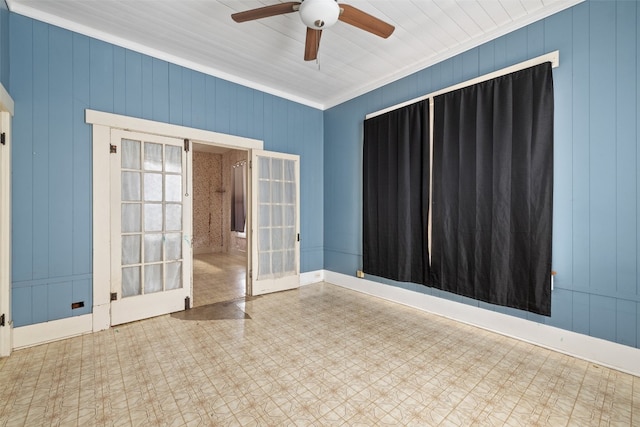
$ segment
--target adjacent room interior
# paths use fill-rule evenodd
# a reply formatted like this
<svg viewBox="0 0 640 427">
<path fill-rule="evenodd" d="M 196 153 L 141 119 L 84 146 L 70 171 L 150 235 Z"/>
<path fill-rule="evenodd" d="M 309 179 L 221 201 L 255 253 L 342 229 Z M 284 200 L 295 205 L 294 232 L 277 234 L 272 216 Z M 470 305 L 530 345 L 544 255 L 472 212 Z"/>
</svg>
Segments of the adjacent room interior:
<svg viewBox="0 0 640 427">
<path fill-rule="evenodd" d="M 194 144 L 193 152 L 193 306 L 198 307 L 211 304 L 243 299 L 246 295 L 247 246 L 246 231 L 247 205 L 246 200 L 247 152 L 203 144 Z"/>
</svg>

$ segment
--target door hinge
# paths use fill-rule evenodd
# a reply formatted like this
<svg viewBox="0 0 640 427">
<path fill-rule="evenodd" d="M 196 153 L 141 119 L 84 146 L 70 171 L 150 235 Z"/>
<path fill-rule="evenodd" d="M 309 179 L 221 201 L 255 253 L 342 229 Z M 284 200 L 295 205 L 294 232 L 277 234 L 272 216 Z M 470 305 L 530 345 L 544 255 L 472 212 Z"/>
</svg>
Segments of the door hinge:
<svg viewBox="0 0 640 427">
<path fill-rule="evenodd" d="M 113 144 L 110 144 L 110 154 L 114 154 L 117 153 L 117 146 Z"/>
<path fill-rule="evenodd" d="M 4 132 L 3 131 L 0 135 L 0 142 L 2 145 L 6 145 L 6 133 Z"/>
<path fill-rule="evenodd" d="M 297 241 L 300 242 L 300 235 L 301 234 L 297 233 Z"/>
<path fill-rule="evenodd" d="M 252 169 L 252 162 L 250 159 L 249 164 L 249 169 Z"/>
<path fill-rule="evenodd" d="M 185 152 L 189 152 L 190 148 L 190 143 L 189 139 L 184 139 L 184 150 Z"/>
<path fill-rule="evenodd" d="M 110 301 L 116 301 L 117 299 L 117 292 L 112 292 L 110 295 Z"/>
<path fill-rule="evenodd" d="M 1 314 L 3 315 L 0 315 L 0 327 L 4 327 L 5 325 L 5 314 Z"/>
<path fill-rule="evenodd" d="M 252 270 L 249 270 L 249 278 L 252 279 Z"/>
</svg>

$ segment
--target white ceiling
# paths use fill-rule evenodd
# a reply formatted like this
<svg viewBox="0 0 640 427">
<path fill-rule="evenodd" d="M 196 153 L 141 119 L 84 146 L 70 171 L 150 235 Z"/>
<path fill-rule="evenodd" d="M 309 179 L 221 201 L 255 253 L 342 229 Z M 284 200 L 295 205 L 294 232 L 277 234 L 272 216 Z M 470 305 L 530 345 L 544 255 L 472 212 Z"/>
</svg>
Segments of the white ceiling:
<svg viewBox="0 0 640 427">
<path fill-rule="evenodd" d="M 325 109 L 348 100 L 578 3 L 583 0 L 343 0 L 347 3 L 394 25 L 397 29 L 387 40 L 341 22 L 323 31 L 317 63 L 303 61 L 305 28 L 297 12 L 237 24 L 229 17 L 232 13 L 273 4 L 280 0 L 7 0 L 11 11 L 97 38 L 102 40 L 317 108 Z"/>
</svg>

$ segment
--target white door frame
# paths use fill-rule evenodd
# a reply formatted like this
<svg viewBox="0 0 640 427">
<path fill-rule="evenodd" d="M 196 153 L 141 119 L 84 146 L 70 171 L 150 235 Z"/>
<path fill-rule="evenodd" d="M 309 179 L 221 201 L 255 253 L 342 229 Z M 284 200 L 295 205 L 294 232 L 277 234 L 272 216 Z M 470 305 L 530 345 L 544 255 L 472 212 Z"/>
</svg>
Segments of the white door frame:
<svg viewBox="0 0 640 427">
<path fill-rule="evenodd" d="M 110 230 L 105 224 L 110 224 L 109 169 L 109 149 L 112 128 L 157 135 L 187 139 L 194 143 L 220 146 L 240 150 L 263 149 L 263 141 L 192 128 L 87 109 L 85 113 L 85 123 L 92 124 L 93 132 L 93 250 L 93 331 L 108 329 L 111 321 L 110 312 L 111 267 L 110 252 Z M 189 156 L 189 175 L 191 180 L 192 171 L 191 156 Z"/>
<path fill-rule="evenodd" d="M 13 326 L 11 312 L 11 214 L 11 118 L 14 113 L 14 101 L 1 83 L 0 86 L 0 132 L 4 137 L 4 144 L 0 145 L 0 255 L 0 316 L 4 315 L 4 326 L 0 326 L 0 357 L 9 356 L 12 349 L 12 330 Z"/>
</svg>

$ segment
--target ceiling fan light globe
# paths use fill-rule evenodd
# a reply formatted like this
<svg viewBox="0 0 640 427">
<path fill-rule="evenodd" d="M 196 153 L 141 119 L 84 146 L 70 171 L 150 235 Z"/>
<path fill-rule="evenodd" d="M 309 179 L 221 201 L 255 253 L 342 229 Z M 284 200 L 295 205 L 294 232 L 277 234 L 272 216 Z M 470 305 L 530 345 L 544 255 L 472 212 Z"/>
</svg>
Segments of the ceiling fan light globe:
<svg viewBox="0 0 640 427">
<path fill-rule="evenodd" d="M 299 13 L 302 21 L 307 27 L 318 30 L 330 27 L 337 22 L 340 12 L 340 8 L 336 0 L 303 0 L 299 9 Z"/>
</svg>

